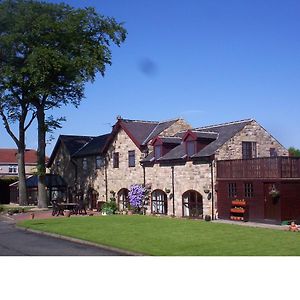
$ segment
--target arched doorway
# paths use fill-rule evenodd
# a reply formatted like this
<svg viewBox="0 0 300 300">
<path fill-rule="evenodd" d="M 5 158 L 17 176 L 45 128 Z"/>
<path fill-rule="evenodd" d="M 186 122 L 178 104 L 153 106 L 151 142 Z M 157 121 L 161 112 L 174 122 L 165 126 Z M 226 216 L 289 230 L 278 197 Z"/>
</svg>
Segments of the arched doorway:
<svg viewBox="0 0 300 300">
<path fill-rule="evenodd" d="M 97 202 L 99 195 L 99 193 L 95 190 L 93 188 L 89 187 L 88 189 L 87 196 L 88 200 L 88 204 L 89 208 L 93 210 L 93 209 L 97 209 Z"/>
<path fill-rule="evenodd" d="M 129 202 L 128 197 L 129 190 L 125 188 L 121 188 L 117 194 L 118 204 L 118 210 L 121 211 L 127 209 L 128 207 Z"/>
<path fill-rule="evenodd" d="M 182 209 L 183 217 L 199 218 L 203 218 L 203 200 L 202 195 L 198 192 L 194 190 L 190 190 L 185 192 L 182 196 Z"/>
<path fill-rule="evenodd" d="M 156 189 L 158 190 L 154 190 L 151 194 L 151 212 L 155 214 L 167 214 L 168 208 L 167 194 L 164 191 L 160 190 Z"/>
</svg>

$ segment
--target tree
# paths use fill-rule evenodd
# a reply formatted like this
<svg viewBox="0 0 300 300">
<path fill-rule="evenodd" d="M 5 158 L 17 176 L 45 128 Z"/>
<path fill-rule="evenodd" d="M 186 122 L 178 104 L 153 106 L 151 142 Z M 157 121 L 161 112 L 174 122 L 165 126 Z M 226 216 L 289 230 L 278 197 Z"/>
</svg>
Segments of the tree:
<svg viewBox="0 0 300 300">
<path fill-rule="evenodd" d="M 33 111 L 30 119 L 26 125 L 26 121 L 30 108 L 29 104 L 24 100 L 24 95 L 14 90 L 13 86 L 6 84 L 0 74 L 0 95 L 2 95 L 0 98 L 0 114 L 2 118 L 5 128 L 7 132 L 11 137 L 15 143 L 17 147 L 17 156 L 19 180 L 18 186 L 19 202 L 20 205 L 27 205 L 27 192 L 26 187 L 25 156 L 25 151 L 26 147 L 25 142 L 25 133 L 33 121 L 35 117 L 35 113 Z M 18 120 L 18 136 L 14 133 L 10 125 Z M 5 74 L 7 71 L 1 68 L 2 74 Z"/>
<path fill-rule="evenodd" d="M 288 148 L 289 154 L 290 156 L 299 157 L 300 157 L 300 149 L 298 149 L 294 147 L 290 147 Z"/>
<path fill-rule="evenodd" d="M 2 64 L 12 71 L 3 79 L 9 81 L 14 89 L 26 94 L 26 103 L 35 111 L 38 127 L 38 197 L 39 207 L 46 207 L 45 166 L 46 133 L 49 124 L 46 120 L 46 112 L 65 105 L 72 104 L 77 108 L 84 97 L 84 85 L 89 81 L 94 81 L 96 74 L 99 73 L 104 76 L 107 65 L 111 65 L 111 43 L 119 46 L 124 42 L 127 33 L 122 24 L 117 22 L 114 18 L 105 17 L 97 13 L 94 8 L 77 9 L 65 4 L 56 4 L 26 0 L 5 0 L 0 2 L 0 46 L 1 52 L 8 50 L 10 56 L 14 58 L 15 65 L 11 66 L 11 59 L 5 60 Z M 52 125 L 59 126 L 59 120 L 52 119 Z"/>
</svg>

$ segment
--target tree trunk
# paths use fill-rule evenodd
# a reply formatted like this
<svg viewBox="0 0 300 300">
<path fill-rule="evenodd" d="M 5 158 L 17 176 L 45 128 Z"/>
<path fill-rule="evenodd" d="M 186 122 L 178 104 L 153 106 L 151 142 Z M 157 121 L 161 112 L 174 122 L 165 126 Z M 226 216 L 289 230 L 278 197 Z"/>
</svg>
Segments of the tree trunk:
<svg viewBox="0 0 300 300">
<path fill-rule="evenodd" d="M 23 206 L 28 205 L 27 196 L 26 182 L 25 163 L 25 146 L 21 147 L 20 145 L 18 148 L 17 160 L 18 162 L 18 169 L 19 181 L 18 185 L 19 193 L 19 205 Z"/>
<path fill-rule="evenodd" d="M 19 205 L 23 206 L 28 205 L 27 192 L 26 185 L 26 181 L 25 160 L 25 152 L 26 148 L 25 143 L 25 130 L 24 128 L 26 116 L 27 113 L 26 110 L 22 110 L 22 115 L 19 122 L 19 143 L 17 144 L 18 150 L 17 156 L 18 168 L 19 182 L 18 186 L 19 192 Z"/>
<path fill-rule="evenodd" d="M 37 109 L 38 132 L 38 148 L 37 152 L 38 158 L 37 162 L 38 170 L 38 207 L 41 208 L 47 208 L 47 199 L 46 184 L 45 180 L 46 176 L 45 157 L 46 139 L 45 120 L 45 115 L 44 111 L 43 106 L 38 106 Z"/>
</svg>

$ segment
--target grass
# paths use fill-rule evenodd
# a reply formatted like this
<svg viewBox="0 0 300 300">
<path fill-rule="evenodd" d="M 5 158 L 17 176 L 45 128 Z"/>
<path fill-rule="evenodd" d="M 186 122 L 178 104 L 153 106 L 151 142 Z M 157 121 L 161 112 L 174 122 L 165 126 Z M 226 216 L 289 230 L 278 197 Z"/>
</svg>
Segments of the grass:
<svg viewBox="0 0 300 300">
<path fill-rule="evenodd" d="M 24 227 L 47 232 L 56 233 L 122 249 L 128 250 L 148 255 L 171 256 L 286 256 L 296 256 L 300 255 L 300 234 L 298 233 L 270 229 L 254 228 L 236 225 L 208 222 L 196 220 L 175 219 L 146 216 L 129 216 L 113 215 L 115 216 L 57 218 L 40 220 L 26 220 L 17 225 Z"/>
</svg>

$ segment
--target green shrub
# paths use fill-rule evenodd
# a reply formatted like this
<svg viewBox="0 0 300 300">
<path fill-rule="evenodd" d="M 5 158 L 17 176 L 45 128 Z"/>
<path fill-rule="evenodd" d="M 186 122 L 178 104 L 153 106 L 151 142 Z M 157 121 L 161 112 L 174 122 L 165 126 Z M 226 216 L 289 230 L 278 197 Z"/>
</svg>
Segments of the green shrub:
<svg viewBox="0 0 300 300">
<path fill-rule="evenodd" d="M 107 202 L 102 205 L 101 211 L 107 214 L 108 215 L 115 214 L 115 213 L 117 210 L 117 205 L 115 201 L 109 201 L 111 202 Z"/>
</svg>

